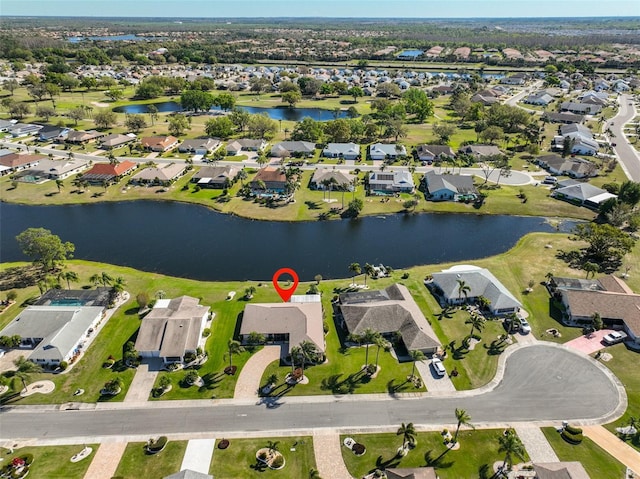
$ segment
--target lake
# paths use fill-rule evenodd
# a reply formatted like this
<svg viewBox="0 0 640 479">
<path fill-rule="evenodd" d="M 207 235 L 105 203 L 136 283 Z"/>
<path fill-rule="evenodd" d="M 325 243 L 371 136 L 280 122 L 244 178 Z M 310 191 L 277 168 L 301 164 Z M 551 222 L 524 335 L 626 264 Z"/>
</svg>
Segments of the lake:
<svg viewBox="0 0 640 479">
<path fill-rule="evenodd" d="M 155 40 L 159 41 L 165 39 L 160 37 L 147 37 L 139 36 L 132 34 L 124 34 L 122 35 L 100 36 L 78 37 L 79 36 L 68 37 L 67 41 L 71 43 L 78 43 L 82 41 L 140 41 Z"/>
<path fill-rule="evenodd" d="M 335 119 L 333 111 L 320 108 L 292 108 L 283 105 L 275 107 L 261 107 L 239 106 L 237 107 L 252 114 L 266 113 L 274 120 L 300 121 L 307 116 L 318 121 L 326 121 Z M 149 113 L 149 105 L 153 104 L 157 108 L 159 112 L 174 112 L 183 111 L 180 102 L 170 101 L 147 104 L 132 104 L 114 108 L 113 111 L 118 113 L 135 114 L 140 114 Z M 346 111 L 341 111 L 337 115 L 338 118 L 344 118 L 348 115 Z M 220 111 L 220 107 L 213 107 L 211 111 Z"/>
<path fill-rule="evenodd" d="M 277 268 L 288 267 L 295 269 L 302 280 L 312 280 L 317 273 L 326 278 L 349 277 L 348 265 L 353 262 L 389 265 L 397 269 L 416 265 L 455 261 L 465 261 L 497 254 L 508 250 L 524 235 L 531 232 L 550 232 L 555 230 L 543 218 L 489 215 L 443 214 L 392 215 L 384 217 L 366 217 L 354 220 L 303 222 L 262 222 L 219 213 L 202 206 L 162 201 L 133 201 L 67 206 L 30 206 L 0 203 L 0 240 L 1 262 L 25 260 L 14 237 L 29 227 L 45 227 L 76 246 L 75 258 L 129 266 L 137 269 L 202 280 L 270 280 Z M 575 223 L 566 221 L 563 230 L 570 230 Z"/>
</svg>

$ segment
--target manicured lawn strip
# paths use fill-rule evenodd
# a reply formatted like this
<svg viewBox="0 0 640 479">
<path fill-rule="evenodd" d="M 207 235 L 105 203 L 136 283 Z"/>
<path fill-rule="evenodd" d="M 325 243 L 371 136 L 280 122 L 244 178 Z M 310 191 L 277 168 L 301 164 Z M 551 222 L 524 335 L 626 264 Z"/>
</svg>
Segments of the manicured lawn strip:
<svg viewBox="0 0 640 479">
<path fill-rule="evenodd" d="M 267 446 L 267 439 L 231 439 L 228 448 L 223 450 L 217 448 L 218 440 L 214 451 L 209 473 L 217 478 L 260 478 L 299 479 L 307 477 L 311 468 L 316 468 L 315 458 L 313 448 L 313 438 L 309 436 L 274 438 L 278 443 L 278 451 L 283 455 L 286 462 L 284 468 L 280 470 L 272 470 L 268 468 L 261 470 L 255 468 L 257 463 L 256 454 L 258 450 Z M 294 446 L 296 451 L 291 450 Z"/>
<path fill-rule="evenodd" d="M 627 394 L 628 402 L 628 406 L 627 410 L 623 416 L 617 420 L 605 426 L 608 430 L 617 435 L 615 428 L 628 426 L 630 417 L 640 418 L 640 375 L 637 368 L 638 360 L 638 353 L 628 349 L 622 343 L 618 345 L 607 347 L 606 352 L 612 355 L 612 359 L 602 363 L 607 367 L 616 375 L 624 385 Z M 628 440 L 628 444 L 640 451 L 640 442 L 636 441 Z"/>
<path fill-rule="evenodd" d="M 33 464 L 30 468 L 28 477 L 35 479 L 82 479 L 93 459 L 99 445 L 97 444 L 86 444 L 93 449 L 92 454 L 79 462 L 73 463 L 70 460 L 72 456 L 81 452 L 84 446 L 79 445 L 59 446 L 26 447 L 15 450 L 13 454 L 8 454 L 8 449 L 1 449 L 0 452 L 3 460 L 0 464 L 0 468 L 4 467 L 12 462 L 14 458 L 23 456 L 27 454 L 32 454 L 34 459 Z"/>
<path fill-rule="evenodd" d="M 125 479 L 136 479 L 141 478 L 158 479 L 174 473 L 179 472 L 188 441 L 173 441 L 169 440 L 162 451 L 153 455 L 149 455 L 145 453 L 144 447 L 146 443 L 140 442 L 128 443 L 114 476 L 119 476 Z"/>
<path fill-rule="evenodd" d="M 362 477 L 378 468 L 393 467 L 420 467 L 427 466 L 427 455 L 432 460 L 436 459 L 446 450 L 441 434 L 437 432 L 422 432 L 417 434 L 417 446 L 402 458 L 396 458 L 396 451 L 402 444 L 402 438 L 393 433 L 344 435 L 340 436 L 341 442 L 347 437 L 351 437 L 357 442 L 364 444 L 366 448 L 365 454 L 360 457 L 355 456 L 348 448 L 342 446 L 342 455 L 348 470 L 355 477 Z M 486 477 L 490 477 L 493 473 L 492 467 L 494 462 L 503 460 L 504 456 L 498 452 L 499 445 L 498 440 L 501 430 L 482 430 L 468 431 L 462 430 L 459 434 L 460 449 L 447 452 L 438 462 L 437 473 L 441 479 L 453 479 L 479 477 L 481 469 L 488 467 Z M 455 421 L 452 410 L 452 422 Z M 515 458 L 516 463 L 521 461 Z"/>
<path fill-rule="evenodd" d="M 612 456 L 589 439 L 585 437 L 581 444 L 573 445 L 566 442 L 553 427 L 542 428 L 542 431 L 554 450 L 560 461 L 577 461 L 581 462 L 590 477 L 601 479 L 616 479 L 624 477 L 626 469 L 624 465 L 618 461 Z"/>
</svg>

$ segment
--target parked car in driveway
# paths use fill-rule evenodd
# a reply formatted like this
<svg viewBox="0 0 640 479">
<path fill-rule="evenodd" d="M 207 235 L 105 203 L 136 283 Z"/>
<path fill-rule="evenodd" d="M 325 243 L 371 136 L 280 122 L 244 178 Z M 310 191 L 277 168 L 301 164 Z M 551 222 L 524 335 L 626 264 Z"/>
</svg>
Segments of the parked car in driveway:
<svg viewBox="0 0 640 479">
<path fill-rule="evenodd" d="M 625 332 L 621 331 L 615 331 L 608 334 L 603 337 L 603 342 L 608 345 L 613 345 L 619 343 L 623 341 L 627 338 L 627 334 Z"/>
<path fill-rule="evenodd" d="M 446 375 L 446 370 L 442 362 L 439 358 L 435 357 L 431 359 L 431 364 L 433 368 L 435 373 L 439 376 L 442 377 Z"/>
<path fill-rule="evenodd" d="M 522 334 L 528 334 L 531 332 L 531 328 L 529 323 L 528 322 L 525 318 L 519 318 L 520 327 L 519 329 Z"/>
</svg>

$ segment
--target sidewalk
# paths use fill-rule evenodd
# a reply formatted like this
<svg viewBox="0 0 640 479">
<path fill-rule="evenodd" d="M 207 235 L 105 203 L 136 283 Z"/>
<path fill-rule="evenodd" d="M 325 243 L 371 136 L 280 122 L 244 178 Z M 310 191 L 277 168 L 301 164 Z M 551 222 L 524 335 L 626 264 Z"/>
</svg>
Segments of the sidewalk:
<svg viewBox="0 0 640 479">
<path fill-rule="evenodd" d="M 321 434 L 313 433 L 314 453 L 316 461 L 316 466 L 321 477 L 335 479 L 354 479 L 349 473 L 344 463 L 342 456 L 340 437 L 338 433 L 330 434 L 325 433 Z"/>
<path fill-rule="evenodd" d="M 640 452 L 639 452 L 610 432 L 602 426 L 582 426 L 584 435 L 593 441 L 627 467 L 637 473 L 640 471 Z"/>
<path fill-rule="evenodd" d="M 530 458 L 531 462 L 536 463 L 559 462 L 559 460 L 556 454 L 539 427 L 522 425 L 524 426 L 517 426 L 514 428 L 518 436 L 521 440 Z"/>
<path fill-rule="evenodd" d="M 260 386 L 261 379 L 265 369 L 270 363 L 279 359 L 281 354 L 281 345 L 267 345 L 261 350 L 251 356 L 242 369 L 237 381 L 234 393 L 234 399 L 257 399 Z"/>
<path fill-rule="evenodd" d="M 122 456 L 127 446 L 127 442 L 103 442 L 98 448 L 86 473 L 83 479 L 109 479 L 114 476 Z"/>
</svg>

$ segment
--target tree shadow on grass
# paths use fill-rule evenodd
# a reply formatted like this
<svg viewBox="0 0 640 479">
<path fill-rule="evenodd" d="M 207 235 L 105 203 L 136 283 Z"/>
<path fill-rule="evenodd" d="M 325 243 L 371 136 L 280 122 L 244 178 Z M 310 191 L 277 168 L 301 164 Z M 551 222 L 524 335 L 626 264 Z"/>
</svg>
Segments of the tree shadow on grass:
<svg viewBox="0 0 640 479">
<path fill-rule="evenodd" d="M 125 315 L 129 316 L 136 315 L 138 314 L 139 310 L 139 308 L 137 307 L 133 307 L 126 310 L 125 311 Z"/>
<path fill-rule="evenodd" d="M 201 377 L 202 381 L 203 381 L 203 385 L 199 387 L 198 392 L 204 392 L 209 390 L 213 390 L 217 388 L 219 383 L 223 380 L 225 375 L 219 372 L 218 373 L 210 372 Z"/>
<path fill-rule="evenodd" d="M 389 468 L 395 468 L 400 465 L 401 457 L 396 454 L 396 455 L 384 461 L 381 455 L 377 457 L 376 462 L 376 467 L 371 469 L 368 473 L 374 473 L 378 469 L 383 470 Z"/>
<path fill-rule="evenodd" d="M 487 355 L 498 355 L 502 354 L 508 345 L 505 340 L 500 339 L 500 340 L 496 339 L 495 341 L 494 339 L 488 347 L 485 343 L 483 346 L 487 351 Z"/>
<path fill-rule="evenodd" d="M 393 396 L 394 395 L 406 391 L 411 383 L 407 378 L 403 382 L 395 384 L 397 380 L 393 379 L 387 382 L 387 390 L 389 394 Z"/>
<path fill-rule="evenodd" d="M 445 449 L 440 455 L 434 458 L 432 449 L 427 451 L 424 456 L 425 462 L 427 467 L 433 467 L 437 469 L 444 469 L 452 467 L 455 461 L 444 462 L 444 458 L 446 454 L 449 450 Z"/>
<path fill-rule="evenodd" d="M 342 374 L 336 374 L 322 380 L 321 385 L 321 390 L 328 390 L 335 394 L 353 394 L 358 387 L 362 384 L 368 383 L 371 379 L 363 370 L 358 371 L 358 372 L 351 374 L 342 380 Z"/>
<path fill-rule="evenodd" d="M 321 208 L 321 205 L 316 201 L 305 201 L 306 206 L 311 210 L 317 210 Z"/>
</svg>

